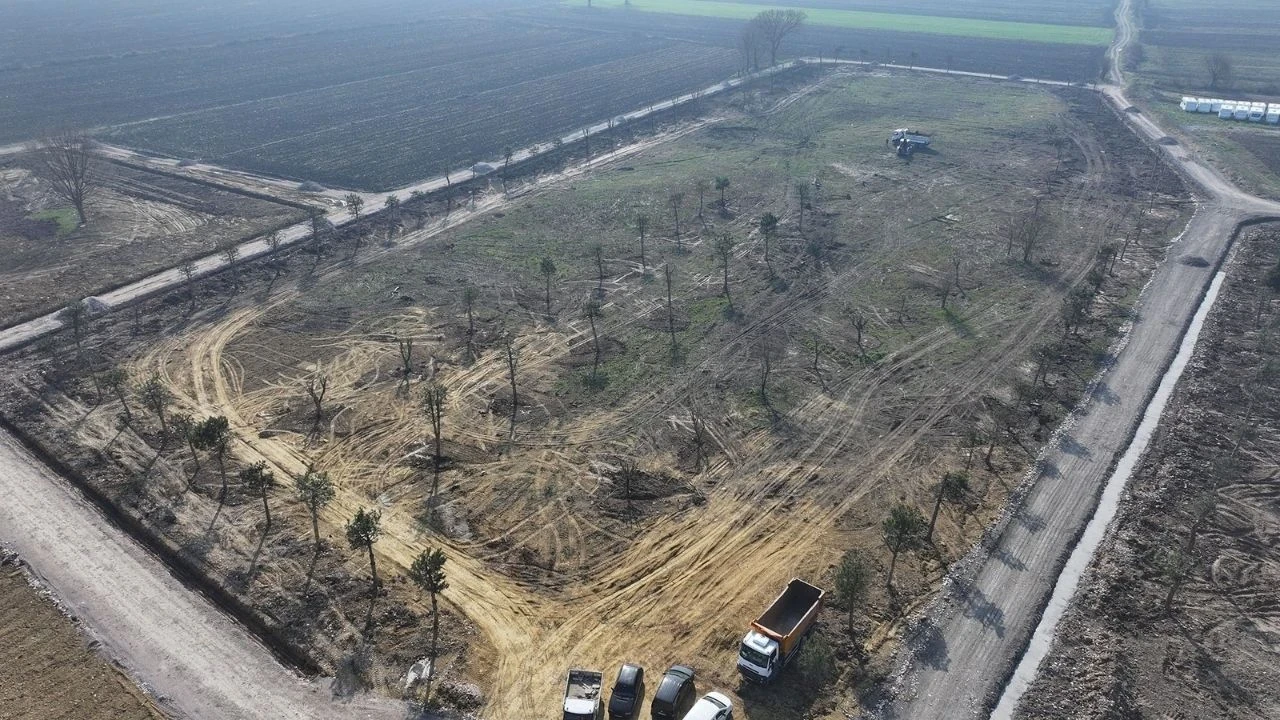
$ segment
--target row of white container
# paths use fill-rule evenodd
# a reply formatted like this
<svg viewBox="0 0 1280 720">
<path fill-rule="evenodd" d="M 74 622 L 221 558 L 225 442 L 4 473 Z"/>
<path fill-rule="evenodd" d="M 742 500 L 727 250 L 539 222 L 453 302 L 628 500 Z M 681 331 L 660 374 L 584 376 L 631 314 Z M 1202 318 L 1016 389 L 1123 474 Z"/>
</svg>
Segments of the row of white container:
<svg viewBox="0 0 1280 720">
<path fill-rule="evenodd" d="M 1179 105 L 1186 111 L 1207 114 L 1215 114 L 1222 119 L 1244 120 L 1252 122 L 1266 122 L 1272 124 L 1280 124 L 1280 104 L 1245 101 L 1184 97 Z"/>
</svg>

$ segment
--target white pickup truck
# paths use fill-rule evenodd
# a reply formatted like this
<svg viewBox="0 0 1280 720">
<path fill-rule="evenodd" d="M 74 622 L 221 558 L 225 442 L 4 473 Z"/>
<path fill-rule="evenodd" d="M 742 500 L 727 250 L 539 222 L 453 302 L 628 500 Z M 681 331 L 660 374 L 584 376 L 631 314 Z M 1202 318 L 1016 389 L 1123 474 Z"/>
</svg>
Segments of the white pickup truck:
<svg viewBox="0 0 1280 720">
<path fill-rule="evenodd" d="M 601 672 L 579 669 L 571 669 L 567 677 L 564 703 L 563 720 L 603 720 L 603 709 L 601 701 L 601 691 L 604 677 Z"/>
</svg>

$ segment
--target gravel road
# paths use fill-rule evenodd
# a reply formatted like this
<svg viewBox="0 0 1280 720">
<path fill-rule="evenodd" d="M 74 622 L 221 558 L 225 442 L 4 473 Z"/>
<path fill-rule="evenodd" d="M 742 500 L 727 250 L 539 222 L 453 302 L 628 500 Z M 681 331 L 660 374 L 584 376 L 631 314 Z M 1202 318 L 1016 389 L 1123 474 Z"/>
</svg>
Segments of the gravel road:
<svg viewBox="0 0 1280 720">
<path fill-rule="evenodd" d="M 15 550 L 104 646 L 108 655 L 143 682 L 166 714 L 180 718 L 263 718 L 308 720 L 330 718 L 405 718 L 407 709 L 401 703 L 367 696 L 335 700 L 326 681 L 304 679 L 287 671 L 263 645 L 201 595 L 186 588 L 168 572 L 164 565 L 127 537 L 83 499 L 77 490 L 41 463 L 7 433 L 0 433 L 0 535 L 0 543 Z"/>
<path fill-rule="evenodd" d="M 1117 457 L 1125 450 L 1154 390 L 1179 346 L 1187 326 L 1241 222 L 1266 217 L 1280 217 L 1280 204 L 1258 199 L 1239 190 L 1214 169 L 1187 155 L 1181 147 L 1155 144 L 1167 134 L 1143 114 L 1127 111 L 1132 106 L 1119 83 L 1101 89 L 1137 133 L 1154 146 L 1194 187 L 1200 199 L 1199 209 L 1142 295 L 1127 342 L 1070 427 L 1042 453 L 1022 506 L 1000 530 L 989 551 L 977 550 L 952 577 L 938 603 L 928 611 L 897 684 L 895 697 L 883 710 L 884 717 L 923 720 L 986 717 L 1002 691 L 1007 676 L 1024 651 L 1070 550 L 1094 511 L 1099 494 Z M 1117 40 L 1109 55 L 1117 60 L 1134 34 L 1128 0 L 1123 0 L 1117 11 Z M 1184 257 L 1204 258 L 1207 268 L 1181 262 Z M 1116 71 L 1112 81 L 1123 80 Z"/>
</svg>

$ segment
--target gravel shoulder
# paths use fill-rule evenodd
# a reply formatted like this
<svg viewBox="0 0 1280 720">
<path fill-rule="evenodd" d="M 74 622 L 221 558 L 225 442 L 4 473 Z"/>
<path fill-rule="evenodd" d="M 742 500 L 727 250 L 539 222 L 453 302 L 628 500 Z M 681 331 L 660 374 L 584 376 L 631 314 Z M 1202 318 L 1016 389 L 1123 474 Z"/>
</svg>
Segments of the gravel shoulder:
<svg viewBox="0 0 1280 720">
<path fill-rule="evenodd" d="M 77 492 L 6 433 L 0 432 L 0 493 L 8 499 L 0 507 L 0 542 L 21 555 L 70 612 L 79 618 L 112 659 L 145 683 L 167 715 L 189 718 L 267 717 L 276 718 L 400 718 L 406 713 L 402 704 L 374 698 L 335 699 L 327 681 L 303 679 L 283 668 L 263 645 L 199 594 L 186 588 L 154 557 L 145 552 L 84 501 Z"/>
</svg>

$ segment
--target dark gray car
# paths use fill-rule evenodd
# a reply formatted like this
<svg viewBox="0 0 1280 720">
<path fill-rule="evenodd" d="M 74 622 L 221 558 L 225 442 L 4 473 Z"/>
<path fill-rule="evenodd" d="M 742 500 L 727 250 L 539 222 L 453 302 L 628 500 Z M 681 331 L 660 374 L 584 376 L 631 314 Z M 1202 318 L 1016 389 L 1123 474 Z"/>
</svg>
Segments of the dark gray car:
<svg viewBox="0 0 1280 720">
<path fill-rule="evenodd" d="M 608 713 L 610 720 L 634 720 L 645 694 L 644 669 L 638 665 L 630 664 L 624 664 L 620 669 L 612 690 L 608 706 Z"/>
<path fill-rule="evenodd" d="M 680 720 L 696 702 L 696 691 L 694 683 L 694 670 L 686 666 L 674 665 L 663 675 L 651 704 L 651 720 Z"/>
</svg>

